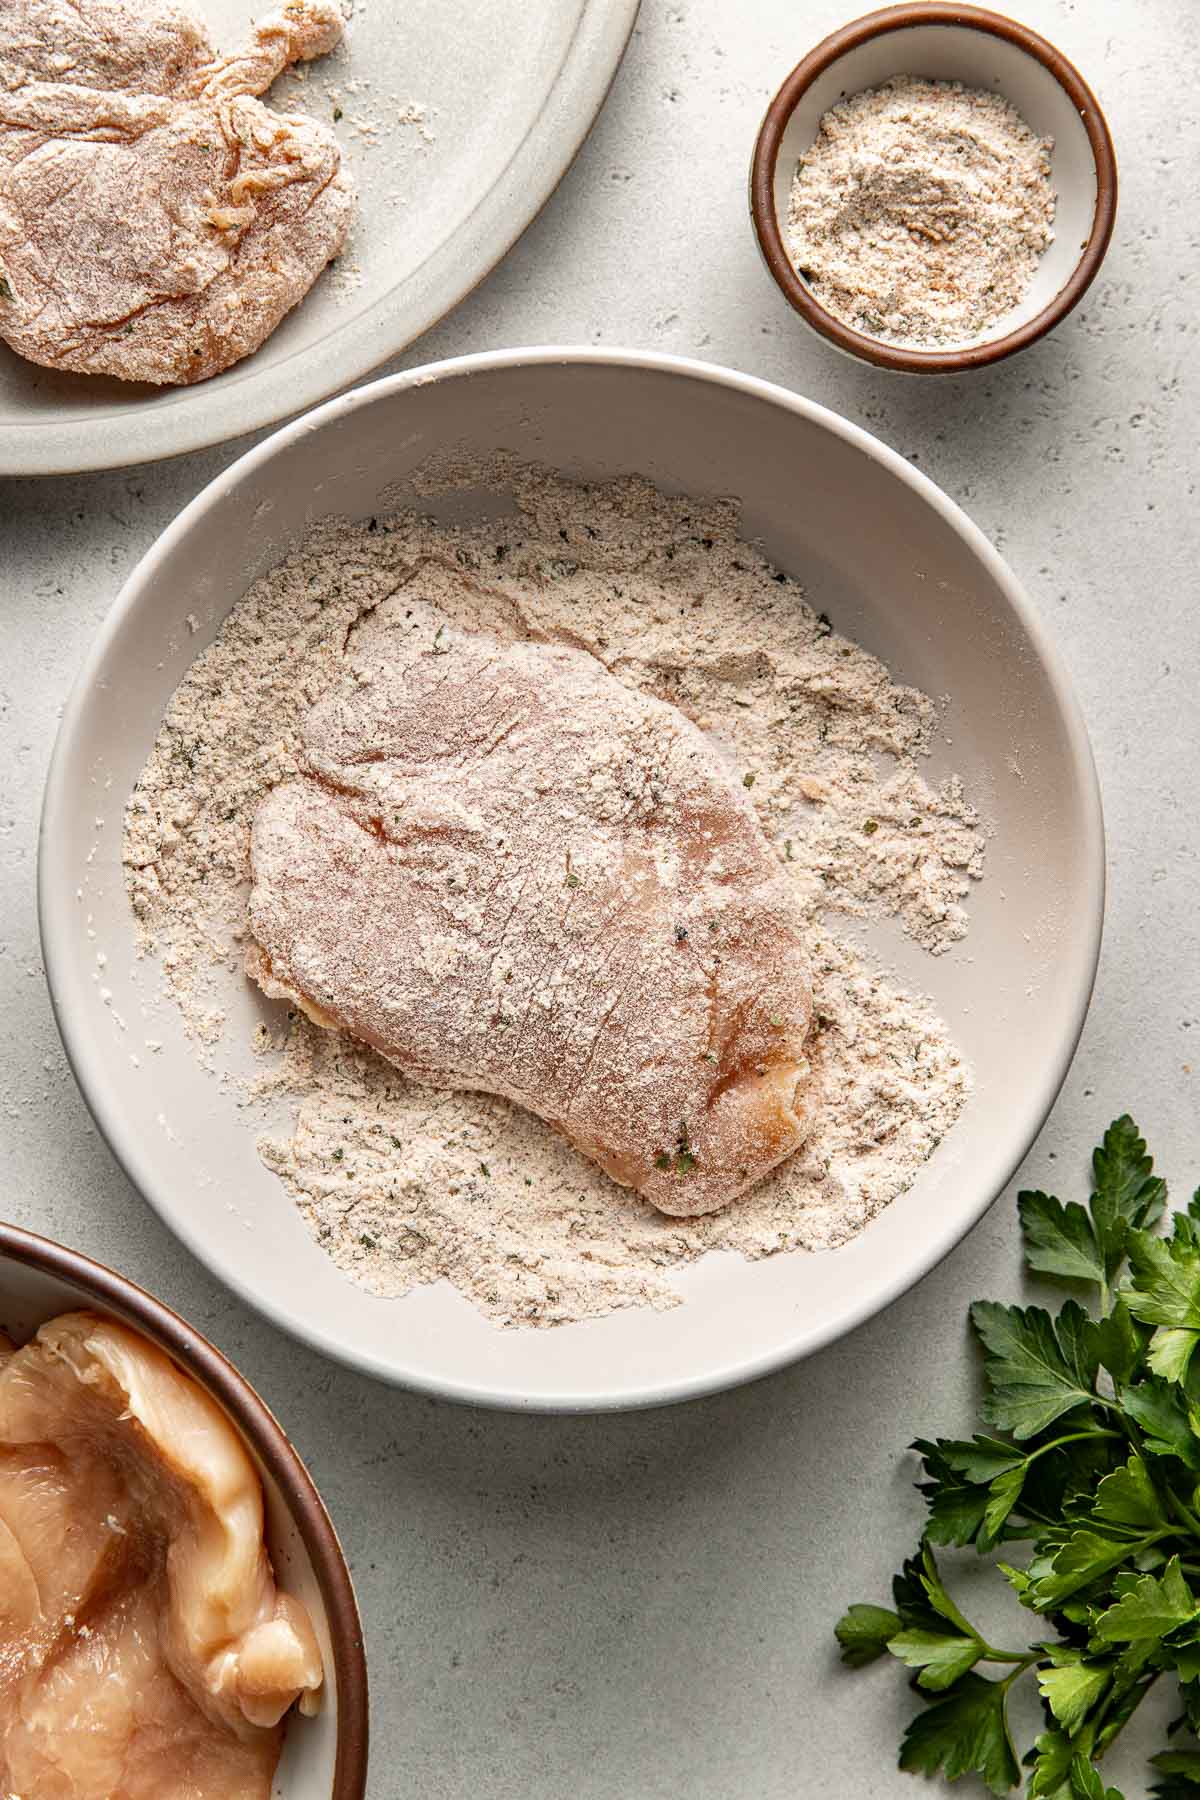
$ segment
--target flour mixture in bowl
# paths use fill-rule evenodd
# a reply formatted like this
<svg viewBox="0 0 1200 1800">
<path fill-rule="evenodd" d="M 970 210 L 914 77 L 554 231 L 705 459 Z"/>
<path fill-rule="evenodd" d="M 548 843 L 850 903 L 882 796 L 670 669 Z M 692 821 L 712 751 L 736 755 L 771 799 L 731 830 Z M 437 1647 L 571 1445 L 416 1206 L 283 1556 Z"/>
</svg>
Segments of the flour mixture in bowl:
<svg viewBox="0 0 1200 1800">
<path fill-rule="evenodd" d="M 856 330 L 901 347 L 936 348 L 969 343 L 1019 305 L 1053 236 L 1056 196 L 1051 180 L 1051 142 L 1038 137 L 1007 99 L 989 90 L 905 75 L 841 100 L 820 119 L 817 136 L 796 167 L 790 198 L 788 246 L 794 265 L 822 305 Z"/>
<path fill-rule="evenodd" d="M 891 916 L 932 955 L 964 935 L 966 889 L 981 870 L 984 836 L 957 780 L 932 788 L 918 771 L 938 716 L 928 697 L 898 684 L 737 535 L 737 505 L 664 496 L 635 478 L 592 489 L 500 460 L 485 468 L 427 471 L 428 493 L 481 487 L 508 495 L 508 511 L 464 526 L 411 512 L 362 522 L 327 521 L 243 598 L 176 694 L 128 809 L 124 859 L 143 949 L 156 954 L 203 1057 L 219 1060 L 225 984 L 250 966 L 298 1002 L 258 1035 L 264 1071 L 242 1096 L 248 1107 L 287 1100 L 291 1126 L 261 1130 L 260 1154 L 285 1182 L 318 1240 L 348 1274 L 379 1294 L 446 1277 L 498 1323 L 555 1324 L 635 1304 L 674 1305 L 671 1270 L 717 1247 L 753 1257 L 843 1243 L 908 1184 L 954 1120 L 970 1087 L 964 1063 L 929 1005 L 882 973 L 830 920 Z M 731 1071 L 752 1095 L 773 1070 L 785 1070 L 789 1135 L 755 1165 L 724 1158 L 725 1188 L 705 1188 L 704 1105 Z M 684 797 L 683 830 L 642 837 L 643 866 L 591 787 L 614 719 L 633 811 L 665 770 Z M 695 1000 L 721 961 L 708 944 L 724 845 L 754 924 L 749 997 L 697 1010 Z M 518 1039 L 565 990 L 574 1021 L 628 986 L 620 1032 L 591 1034 L 602 1071 L 580 1122 L 569 1111 L 596 1066 L 557 1038 L 530 1059 Z M 323 928 L 368 892 L 377 917 L 397 920 L 349 981 L 337 935 L 314 942 L 301 890 L 326 897 Z M 641 1057 L 652 1087 L 676 1051 L 698 1114 L 646 1132 L 636 1074 Z M 563 920 L 598 918 L 622 894 L 645 901 L 645 917 L 571 936 Z M 615 961 L 602 982 L 571 988 L 580 944 Z M 381 968 L 403 1005 L 385 1019 L 362 1004 Z M 689 855 L 688 834 L 704 848 L 690 885 L 667 865 Z M 405 689 L 446 687 L 442 714 Z M 436 1011 L 434 1058 L 416 1042 Z M 697 1032 L 699 1017 L 724 1019 L 727 1035 Z M 518 935 L 506 948 L 499 903 Z"/>
</svg>

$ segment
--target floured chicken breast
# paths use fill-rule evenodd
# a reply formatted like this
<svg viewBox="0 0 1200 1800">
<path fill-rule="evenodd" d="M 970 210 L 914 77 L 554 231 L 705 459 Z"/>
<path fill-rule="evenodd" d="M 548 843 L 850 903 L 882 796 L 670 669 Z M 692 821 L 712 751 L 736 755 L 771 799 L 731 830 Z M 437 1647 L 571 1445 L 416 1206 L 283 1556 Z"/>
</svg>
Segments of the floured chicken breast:
<svg viewBox="0 0 1200 1800">
<path fill-rule="evenodd" d="M 149 1341 L 119 1324 L 82 1311 L 53 1320 L 24 1349 L 0 1348 L 0 1793 L 37 1800 L 268 1800 L 280 1749 L 283 1715 L 295 1701 L 311 1711 L 323 1678 L 319 1652 L 304 1608 L 277 1591 L 263 1541 L 262 1495 L 256 1472 L 233 1427 L 213 1401 Z"/>
<path fill-rule="evenodd" d="M 309 118 L 276 113 L 256 99 L 288 65 L 329 52 L 342 37 L 343 19 L 333 0 L 287 0 L 256 27 L 250 47 L 235 56 L 214 55 L 201 16 L 177 0 L 5 0 L 0 7 L 0 334 L 20 355 L 45 366 L 163 384 L 195 382 L 225 369 L 260 346 L 343 245 L 354 201 L 333 133 Z"/>
<path fill-rule="evenodd" d="M 251 970 L 269 994 L 290 996 L 321 1024 L 347 1030 L 420 1080 L 503 1095 L 554 1123 L 586 1157 L 672 1215 L 716 1210 L 759 1179 L 803 1141 L 812 989 L 797 904 L 740 785 L 695 726 L 673 707 L 626 688 L 588 653 L 556 645 L 499 642 L 458 632 L 420 606 L 375 620 L 356 692 L 317 704 L 305 724 L 302 778 L 277 787 L 261 804 L 252 827 Z"/>
</svg>

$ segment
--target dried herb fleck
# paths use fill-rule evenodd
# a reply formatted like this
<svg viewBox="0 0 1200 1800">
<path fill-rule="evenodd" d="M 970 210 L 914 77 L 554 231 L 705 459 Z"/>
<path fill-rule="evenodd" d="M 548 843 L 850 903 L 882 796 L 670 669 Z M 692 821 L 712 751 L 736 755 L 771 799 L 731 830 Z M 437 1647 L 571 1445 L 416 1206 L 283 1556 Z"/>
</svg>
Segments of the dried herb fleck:
<svg viewBox="0 0 1200 1800">
<path fill-rule="evenodd" d="M 669 1164 L 677 1175 L 687 1175 L 698 1165 L 698 1160 L 692 1150 L 689 1140 L 686 1120 L 681 1120 L 673 1162 L 668 1158 Z"/>
</svg>

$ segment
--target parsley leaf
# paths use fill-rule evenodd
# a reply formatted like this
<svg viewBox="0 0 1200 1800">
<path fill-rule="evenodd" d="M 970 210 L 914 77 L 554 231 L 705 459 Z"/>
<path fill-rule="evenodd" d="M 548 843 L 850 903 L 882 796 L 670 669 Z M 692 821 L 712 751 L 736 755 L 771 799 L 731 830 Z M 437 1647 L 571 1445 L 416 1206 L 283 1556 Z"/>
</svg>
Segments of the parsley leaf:
<svg viewBox="0 0 1200 1800">
<path fill-rule="evenodd" d="M 984 1522 L 988 1499 L 987 1491 L 968 1483 L 955 1481 L 951 1478 L 938 1484 L 924 1484 L 924 1489 L 930 1508 L 926 1531 L 930 1541 L 941 1546 L 964 1546 L 975 1542 Z"/>
<path fill-rule="evenodd" d="M 1068 1735 L 1075 1733 L 1094 1704 L 1107 1691 L 1112 1679 L 1113 1665 L 1111 1660 L 1101 1662 L 1085 1661 L 1081 1651 L 1072 1650 L 1055 1653 L 1062 1657 L 1055 1665 L 1037 1673 L 1038 1686 L 1054 1717 Z"/>
<path fill-rule="evenodd" d="M 880 1657 L 887 1649 L 890 1641 L 901 1629 L 901 1621 L 897 1614 L 882 1607 L 859 1603 L 850 1606 L 835 1628 L 843 1662 L 853 1669 L 864 1666 Z"/>
<path fill-rule="evenodd" d="M 1092 1326 L 1092 1341 L 1097 1362 L 1118 1382 L 1125 1383 L 1132 1378 L 1142 1353 L 1142 1340 L 1123 1297 L 1118 1297 L 1110 1314 Z"/>
<path fill-rule="evenodd" d="M 1162 1328 L 1154 1334 L 1147 1356 L 1149 1367 L 1165 1379 L 1182 1383 L 1187 1377 L 1198 1340 L 1198 1333 L 1190 1329 L 1172 1329 Z"/>
<path fill-rule="evenodd" d="M 988 1354 L 984 1375 L 990 1391 L 983 1408 L 987 1419 L 1021 1439 L 1034 1435 L 1070 1411 L 1093 1400 L 1095 1368 L 1084 1356 L 1082 1330 L 1087 1318 L 1075 1302 L 1068 1302 L 1059 1316 L 1058 1326 L 1042 1308 L 1007 1307 L 991 1302 L 976 1302 L 971 1309 L 971 1320 Z"/>
<path fill-rule="evenodd" d="M 982 1525 L 976 1540 L 978 1548 L 983 1551 L 993 1548 L 1000 1538 L 1011 1513 L 1023 1491 L 1027 1465 L 1021 1464 L 998 1475 L 990 1485 Z"/>
<path fill-rule="evenodd" d="M 901 1570 L 893 1579 L 893 1599 L 896 1611 L 905 1628 L 929 1630 L 935 1632 L 943 1629 L 941 1616 L 930 1603 L 925 1583 L 924 1544 L 917 1556 L 907 1559 Z"/>
<path fill-rule="evenodd" d="M 1200 1604 L 1190 1590 L 1181 1570 L 1179 1556 L 1175 1555 L 1168 1562 L 1161 1578 L 1149 1573 L 1140 1578 L 1135 1587 L 1099 1616 L 1094 1625 L 1095 1637 L 1111 1642 L 1130 1642 L 1142 1639 L 1158 1640 L 1200 1615 Z"/>
<path fill-rule="evenodd" d="M 1041 1733 L 1024 1761 L 1033 1769 L 1026 1789 L 1030 1800 L 1049 1800 L 1066 1791 L 1074 1751 L 1070 1740 L 1063 1731 L 1056 1730 Z"/>
<path fill-rule="evenodd" d="M 1196 1247 L 1194 1230 L 1180 1227 L 1177 1220 L 1175 1234 L 1167 1241 L 1141 1231 L 1129 1232 L 1127 1248 L 1132 1274 L 1123 1297 L 1130 1312 L 1138 1319 L 1157 1328 L 1151 1341 L 1147 1359 L 1151 1370 L 1170 1381 L 1183 1381 L 1200 1334 L 1200 1248 Z"/>
<path fill-rule="evenodd" d="M 1200 1441 L 1195 1432 L 1200 1419 L 1189 1404 L 1180 1387 L 1157 1376 L 1152 1376 L 1127 1390 L 1123 1397 L 1124 1410 L 1140 1427 L 1144 1435 L 1144 1449 L 1153 1455 L 1177 1457 L 1187 1468 L 1200 1472 Z"/>
<path fill-rule="evenodd" d="M 1075 1755 L 1070 1766 L 1070 1800 L 1123 1800 L 1123 1796 L 1114 1788 L 1105 1788 L 1102 1778 L 1091 1761 L 1080 1755 Z"/>
<path fill-rule="evenodd" d="M 931 1478 L 917 1485 L 930 1507 L 925 1539 L 936 1544 L 959 1546 L 973 1542 L 980 1551 L 991 1549 L 1005 1532 L 1007 1521 L 1022 1492 L 1030 1462 L 1023 1449 L 996 1439 L 978 1436 L 971 1442 L 916 1440 L 911 1447 L 921 1452 L 925 1473 Z"/>
<path fill-rule="evenodd" d="M 1165 1523 L 1158 1495 L 1143 1460 L 1134 1454 L 1123 1466 L 1115 1470 L 1100 1483 L 1096 1491 L 1093 1513 L 1094 1518 L 1115 1529 L 1127 1532 L 1132 1536 L 1152 1531 Z"/>
<path fill-rule="evenodd" d="M 900 1632 L 891 1638 L 887 1646 L 890 1653 L 909 1667 L 920 1671 L 917 1680 L 920 1688 L 938 1692 L 949 1687 L 981 1658 L 984 1647 L 978 1637 L 912 1630 Z"/>
<path fill-rule="evenodd" d="M 995 1795 L 1002 1795 L 1019 1782 L 1019 1768 L 1008 1730 L 1005 1685 L 969 1672 L 949 1694 L 912 1720 L 904 1735 L 899 1758 L 900 1768 L 930 1775 L 940 1771 L 951 1781 L 968 1772 L 978 1772 Z"/>
<path fill-rule="evenodd" d="M 1095 1231 L 1109 1280 L 1117 1272 L 1124 1255 L 1128 1228 L 1141 1229 L 1157 1223 L 1163 1212 L 1167 1195 L 1166 1183 L 1153 1175 L 1153 1162 L 1133 1120 L 1126 1113 L 1110 1125 L 1093 1156 L 1094 1190 L 1090 1202 Z"/>
<path fill-rule="evenodd" d="M 973 1628 L 952 1600 L 938 1570 L 932 1551 L 926 1542 L 922 1547 L 921 1573 L 919 1579 L 934 1612 L 942 1619 L 946 1620 L 965 1635 L 977 1636 Z"/>
<path fill-rule="evenodd" d="M 1026 1262 L 1036 1271 L 1073 1279 L 1099 1283 L 1105 1279 L 1105 1266 L 1088 1213 L 1077 1203 L 1063 1204 L 1055 1198 L 1039 1191 L 1026 1191 L 1018 1194 L 1018 1206 L 1026 1247 Z"/>
<path fill-rule="evenodd" d="M 1200 1786 L 1200 1751 L 1169 1751 L 1157 1754 L 1151 1759 L 1156 1769 L 1164 1774 L 1182 1777 L 1185 1782 Z"/>
<path fill-rule="evenodd" d="M 926 1540 L 941 1545 L 959 1546 L 973 1542 L 983 1522 L 988 1502 L 987 1491 L 956 1468 L 943 1443 L 917 1439 L 911 1447 L 921 1452 L 925 1474 L 931 1479 L 917 1485 L 930 1509 L 926 1529 Z"/>
<path fill-rule="evenodd" d="M 1026 1456 L 1023 1450 L 1002 1440 L 976 1434 L 970 1442 L 937 1439 L 936 1448 L 950 1468 L 976 1483 L 988 1483 L 996 1477 L 1025 1464 Z"/>
</svg>

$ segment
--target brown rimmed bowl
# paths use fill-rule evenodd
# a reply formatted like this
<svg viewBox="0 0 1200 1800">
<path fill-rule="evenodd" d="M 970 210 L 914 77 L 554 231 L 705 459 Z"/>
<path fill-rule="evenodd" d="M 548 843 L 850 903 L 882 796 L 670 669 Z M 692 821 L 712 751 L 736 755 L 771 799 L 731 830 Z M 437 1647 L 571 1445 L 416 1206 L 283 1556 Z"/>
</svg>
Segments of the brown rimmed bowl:
<svg viewBox="0 0 1200 1800">
<path fill-rule="evenodd" d="M 308 1471 L 277 1420 L 247 1381 L 210 1342 L 176 1314 L 126 1278 L 76 1251 L 0 1222 L 0 1329 L 22 1343 L 47 1319 L 82 1306 L 104 1313 L 145 1334 L 218 1402 L 240 1432 L 258 1468 L 264 1491 L 268 1546 L 279 1582 L 306 1604 L 321 1646 L 326 1676 L 319 1712 L 310 1719 L 290 1714 L 273 1790 L 280 1800 L 362 1800 L 366 1790 L 368 1736 L 367 1681 L 361 1625 L 349 1570 L 333 1527 Z"/>
<path fill-rule="evenodd" d="M 980 7 L 926 1 L 887 7 L 848 24 L 818 44 L 788 76 L 768 108 L 755 145 L 750 178 L 750 209 L 758 243 L 773 278 L 802 319 L 836 348 L 879 367 L 906 373 L 958 373 L 995 363 L 1043 337 L 1071 312 L 1091 285 L 1104 258 L 1115 223 L 1118 181 L 1114 145 L 1096 98 L 1074 66 L 1047 40 L 1015 20 Z M 960 346 L 923 350 L 892 344 L 852 328 L 822 305 L 793 264 L 786 244 L 790 189 L 799 158 L 814 142 L 821 116 L 840 100 L 906 73 L 994 91 L 1011 101 L 1037 135 L 1053 139 L 1052 178 L 1057 195 L 1055 235 L 1022 302 L 983 333 Z"/>
</svg>

